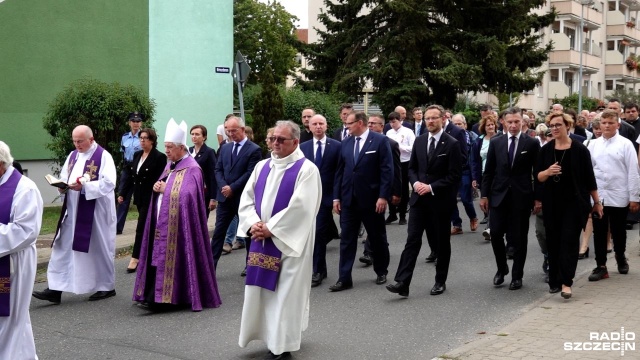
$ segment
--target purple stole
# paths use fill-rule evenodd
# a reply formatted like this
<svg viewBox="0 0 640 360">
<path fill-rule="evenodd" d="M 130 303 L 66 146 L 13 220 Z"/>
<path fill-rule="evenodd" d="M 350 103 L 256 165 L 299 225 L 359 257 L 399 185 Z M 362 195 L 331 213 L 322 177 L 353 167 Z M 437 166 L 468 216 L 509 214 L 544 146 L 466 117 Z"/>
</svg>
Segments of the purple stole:
<svg viewBox="0 0 640 360">
<path fill-rule="evenodd" d="M 267 238 L 263 241 L 251 241 L 248 261 L 247 262 L 246 285 L 254 285 L 271 291 L 275 291 L 277 285 L 280 269 L 280 264 L 282 252 L 277 248 L 271 238 Z M 303 158 L 295 162 L 293 166 L 286 170 L 283 177 L 277 192 L 274 205 L 272 212 L 272 216 L 276 214 L 287 207 L 293 193 L 298 174 L 306 158 Z M 258 216 L 261 217 L 261 209 L 262 201 L 267 179 L 271 169 L 269 159 L 262 168 L 257 180 L 255 188 L 255 206 Z"/>
<path fill-rule="evenodd" d="M 96 199 L 91 200 L 87 200 L 84 194 L 81 192 L 79 197 L 76 218 L 72 250 L 80 252 L 88 253 L 93 224 Z M 85 173 L 90 175 L 90 181 L 97 180 L 101 165 L 101 160 L 104 149 L 98 145 L 92 156 L 85 162 Z M 68 196 L 65 197 L 54 240 L 54 242 L 59 234 L 62 221 L 66 213 Z M 68 166 L 68 173 L 70 175 L 75 165 L 75 161 L 79 152 L 75 149 L 70 156 L 70 162 Z M 53 247 L 53 241 L 51 246 Z"/>
<path fill-rule="evenodd" d="M 4 184 L 0 185 L 0 223 L 5 224 L 9 224 L 10 220 L 11 206 L 13 202 L 13 198 L 18 184 L 22 176 L 18 171 L 14 169 L 13 173 Z M 7 317 L 10 315 L 10 294 L 11 290 L 10 271 L 10 254 L 0 258 L 0 316 Z"/>
</svg>

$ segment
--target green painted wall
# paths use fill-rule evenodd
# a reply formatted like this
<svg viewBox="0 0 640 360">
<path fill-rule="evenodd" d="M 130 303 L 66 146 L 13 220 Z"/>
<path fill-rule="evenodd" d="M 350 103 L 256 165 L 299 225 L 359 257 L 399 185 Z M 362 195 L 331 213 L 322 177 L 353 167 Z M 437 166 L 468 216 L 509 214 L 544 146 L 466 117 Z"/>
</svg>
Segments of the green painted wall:
<svg viewBox="0 0 640 360">
<path fill-rule="evenodd" d="M 6 0 L 0 3 L 0 110 L 0 139 L 8 143 L 15 158 L 21 160 L 48 159 L 50 153 L 44 148 L 49 136 L 42 128 L 41 121 L 49 103 L 69 82 L 85 76 L 89 76 L 105 81 L 128 83 L 148 89 L 149 75 L 148 27 L 149 23 L 148 0 L 111 0 L 107 1 L 85 0 Z"/>
<path fill-rule="evenodd" d="M 164 133 L 168 120 L 172 117 L 179 122 L 184 119 L 189 128 L 194 125 L 201 124 L 207 127 L 209 134 L 208 144 L 213 147 L 217 147 L 215 132 L 217 126 L 223 122 L 226 114 L 232 112 L 233 100 L 232 78 L 230 74 L 215 74 L 215 67 L 219 66 L 232 68 L 233 64 L 233 0 L 164 0 L 149 2 L 149 95 L 156 100 L 157 107 L 155 127 L 159 130 L 159 148 L 163 148 Z"/>
</svg>

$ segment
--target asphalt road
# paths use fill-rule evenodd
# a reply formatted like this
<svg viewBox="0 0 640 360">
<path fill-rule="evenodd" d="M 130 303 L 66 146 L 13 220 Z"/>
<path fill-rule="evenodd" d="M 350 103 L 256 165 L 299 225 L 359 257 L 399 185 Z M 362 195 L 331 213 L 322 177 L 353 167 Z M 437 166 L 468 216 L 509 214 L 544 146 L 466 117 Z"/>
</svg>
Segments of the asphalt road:
<svg viewBox="0 0 640 360">
<path fill-rule="evenodd" d="M 496 268 L 490 244 L 483 239 L 479 231 L 470 233 L 467 218 L 463 224 L 465 233 L 452 237 L 452 257 L 446 293 L 432 297 L 428 293 L 434 282 L 435 266 L 424 262 L 429 249 L 425 239 L 412 284 L 410 298 L 404 299 L 375 284 L 375 274 L 372 267 L 364 268 L 358 262 L 353 271 L 354 289 L 332 294 L 327 288 L 337 280 L 339 241 L 335 240 L 328 245 L 329 278 L 319 287 L 312 289 L 309 327 L 303 334 L 301 350 L 293 354 L 295 359 L 431 359 L 486 333 L 494 333 L 549 295 L 541 268 L 543 259 L 533 232 L 532 217 L 523 289 L 516 291 L 508 290 L 510 276 L 505 277 L 505 285 L 496 288 L 491 284 Z M 129 259 L 117 259 L 117 296 L 103 301 L 87 302 L 88 295 L 63 294 L 62 304 L 56 306 L 33 298 L 30 309 L 39 359 L 260 359 L 268 352 L 263 342 L 253 341 L 245 350 L 237 346 L 244 291 L 243 280 L 239 275 L 243 267 L 244 249 L 222 257 L 218 270 L 217 280 L 223 303 L 220 308 L 194 312 L 187 310 L 169 313 L 152 314 L 137 307 L 131 300 L 134 275 L 124 273 Z M 389 283 L 393 280 L 406 237 L 406 227 L 396 223 L 387 227 L 391 256 Z M 578 275 L 592 269 L 596 264 L 592 257 L 578 262 Z M 46 283 L 35 285 L 35 290 L 42 290 Z"/>
</svg>

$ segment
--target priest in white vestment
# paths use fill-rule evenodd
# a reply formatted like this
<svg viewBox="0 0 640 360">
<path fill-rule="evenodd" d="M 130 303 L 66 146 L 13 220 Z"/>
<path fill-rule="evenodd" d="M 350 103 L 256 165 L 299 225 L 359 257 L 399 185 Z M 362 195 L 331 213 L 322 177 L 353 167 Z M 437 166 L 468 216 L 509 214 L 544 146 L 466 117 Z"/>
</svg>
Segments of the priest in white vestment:
<svg viewBox="0 0 640 360">
<path fill-rule="evenodd" d="M 12 165 L 13 160 L 9 148 L 4 142 L 0 141 L 0 263 L 4 262 L 9 273 L 8 277 L 0 271 L 0 330 L 0 359 L 18 359 L 25 360 L 38 359 L 36 352 L 29 312 L 29 308 L 36 272 L 37 261 L 36 240 L 40 230 L 43 210 L 43 201 L 39 191 L 34 182 L 25 176 L 21 175 Z"/>
<path fill-rule="evenodd" d="M 93 134 L 89 127 L 82 125 L 74 129 L 72 136 L 76 150 L 69 155 L 61 171 L 60 179 L 71 184 L 66 193 L 58 229 L 54 241 L 47 273 L 48 289 L 32 293 L 34 297 L 56 303 L 60 303 L 61 292 L 69 292 L 77 294 L 95 293 L 89 297 L 90 301 L 101 300 L 115 295 L 115 271 L 114 267 L 116 228 L 116 215 L 114 191 L 117 176 L 115 166 L 111 155 L 94 141 Z"/>
<path fill-rule="evenodd" d="M 239 212 L 238 236 L 251 236 L 252 240 L 248 263 L 244 302 L 239 340 L 239 345 L 244 348 L 251 340 L 263 340 L 270 351 L 264 359 L 289 359 L 291 351 L 299 351 L 302 331 L 308 326 L 313 250 L 315 234 L 315 221 L 321 201 L 321 180 L 317 167 L 305 157 L 299 147 L 300 128 L 292 121 L 278 121 L 271 139 L 272 147 L 272 157 L 257 164 L 241 196 Z"/>
</svg>

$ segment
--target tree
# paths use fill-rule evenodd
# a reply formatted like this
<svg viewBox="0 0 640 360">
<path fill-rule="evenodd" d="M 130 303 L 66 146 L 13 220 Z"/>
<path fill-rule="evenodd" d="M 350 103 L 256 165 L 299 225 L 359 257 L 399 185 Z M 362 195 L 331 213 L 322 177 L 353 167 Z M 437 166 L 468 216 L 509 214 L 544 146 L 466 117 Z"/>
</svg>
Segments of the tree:
<svg viewBox="0 0 640 360">
<path fill-rule="evenodd" d="M 640 104 L 640 95 L 638 92 L 625 89 L 615 89 L 609 96 L 605 96 L 607 100 L 614 99 L 614 98 L 620 100 L 623 105 L 631 103 Z"/>
<path fill-rule="evenodd" d="M 286 77 L 293 74 L 293 70 L 298 66 L 296 59 L 298 42 L 294 23 L 298 19 L 286 11 L 280 3 L 273 1 L 262 3 L 255 0 L 234 0 L 234 54 L 239 50 L 247 57 L 247 61 L 255 75 L 248 78 L 248 83 L 253 84 L 260 82 L 268 64 L 271 66 L 273 78 L 276 84 L 282 84 L 286 81 Z"/>
<path fill-rule="evenodd" d="M 253 119 L 254 142 L 262 147 L 266 153 L 266 149 L 265 140 L 267 129 L 273 127 L 277 120 L 282 120 L 284 114 L 283 101 L 278 89 L 274 82 L 270 65 L 268 63 L 261 81 L 262 88 L 260 92 L 254 100 L 252 115 Z"/>
<path fill-rule="evenodd" d="M 573 109 L 577 111 L 578 107 L 579 97 L 577 93 L 571 95 L 561 99 L 555 98 L 553 100 L 553 104 L 559 103 L 566 109 Z M 599 99 L 593 98 L 586 96 L 582 96 L 582 109 L 588 110 L 592 111 L 596 109 L 600 103 Z"/>
<path fill-rule="evenodd" d="M 43 120 L 43 127 L 51 136 L 51 140 L 46 147 L 54 153 L 54 162 L 59 166 L 63 165 L 67 156 L 74 148 L 72 140 L 72 130 L 79 125 L 87 125 L 92 129 L 95 141 L 112 154 L 116 166 L 120 169 L 123 159 L 120 155 L 120 143 L 122 134 L 130 130 L 127 120 L 128 113 L 135 111 L 145 114 L 144 127 L 152 127 L 154 121 L 155 107 L 154 101 L 141 89 L 131 85 L 125 85 L 117 83 L 106 83 L 95 79 L 85 78 L 70 83 L 64 90 L 59 93 L 49 105 L 48 110 Z"/>
<path fill-rule="evenodd" d="M 324 43 L 303 49 L 314 69 L 305 73 L 312 83 L 317 80 L 323 89 L 336 89 L 351 95 L 357 94 L 366 81 L 370 81 L 376 91 L 373 99 L 386 111 L 399 104 L 410 106 L 425 103 L 438 103 L 446 107 L 453 107 L 458 93 L 483 91 L 508 93 L 532 89 L 541 80 L 543 73 L 529 70 L 540 67 L 547 59 L 552 45 L 539 46 L 542 30 L 554 22 L 555 12 L 539 15 L 530 11 L 545 4 L 544 0 L 479 1 L 475 0 L 450 1 L 430 0 L 336 0 L 324 0 L 328 12 L 319 18 L 327 30 L 319 34 Z M 304 84 L 310 88 L 314 84 Z"/>
</svg>

